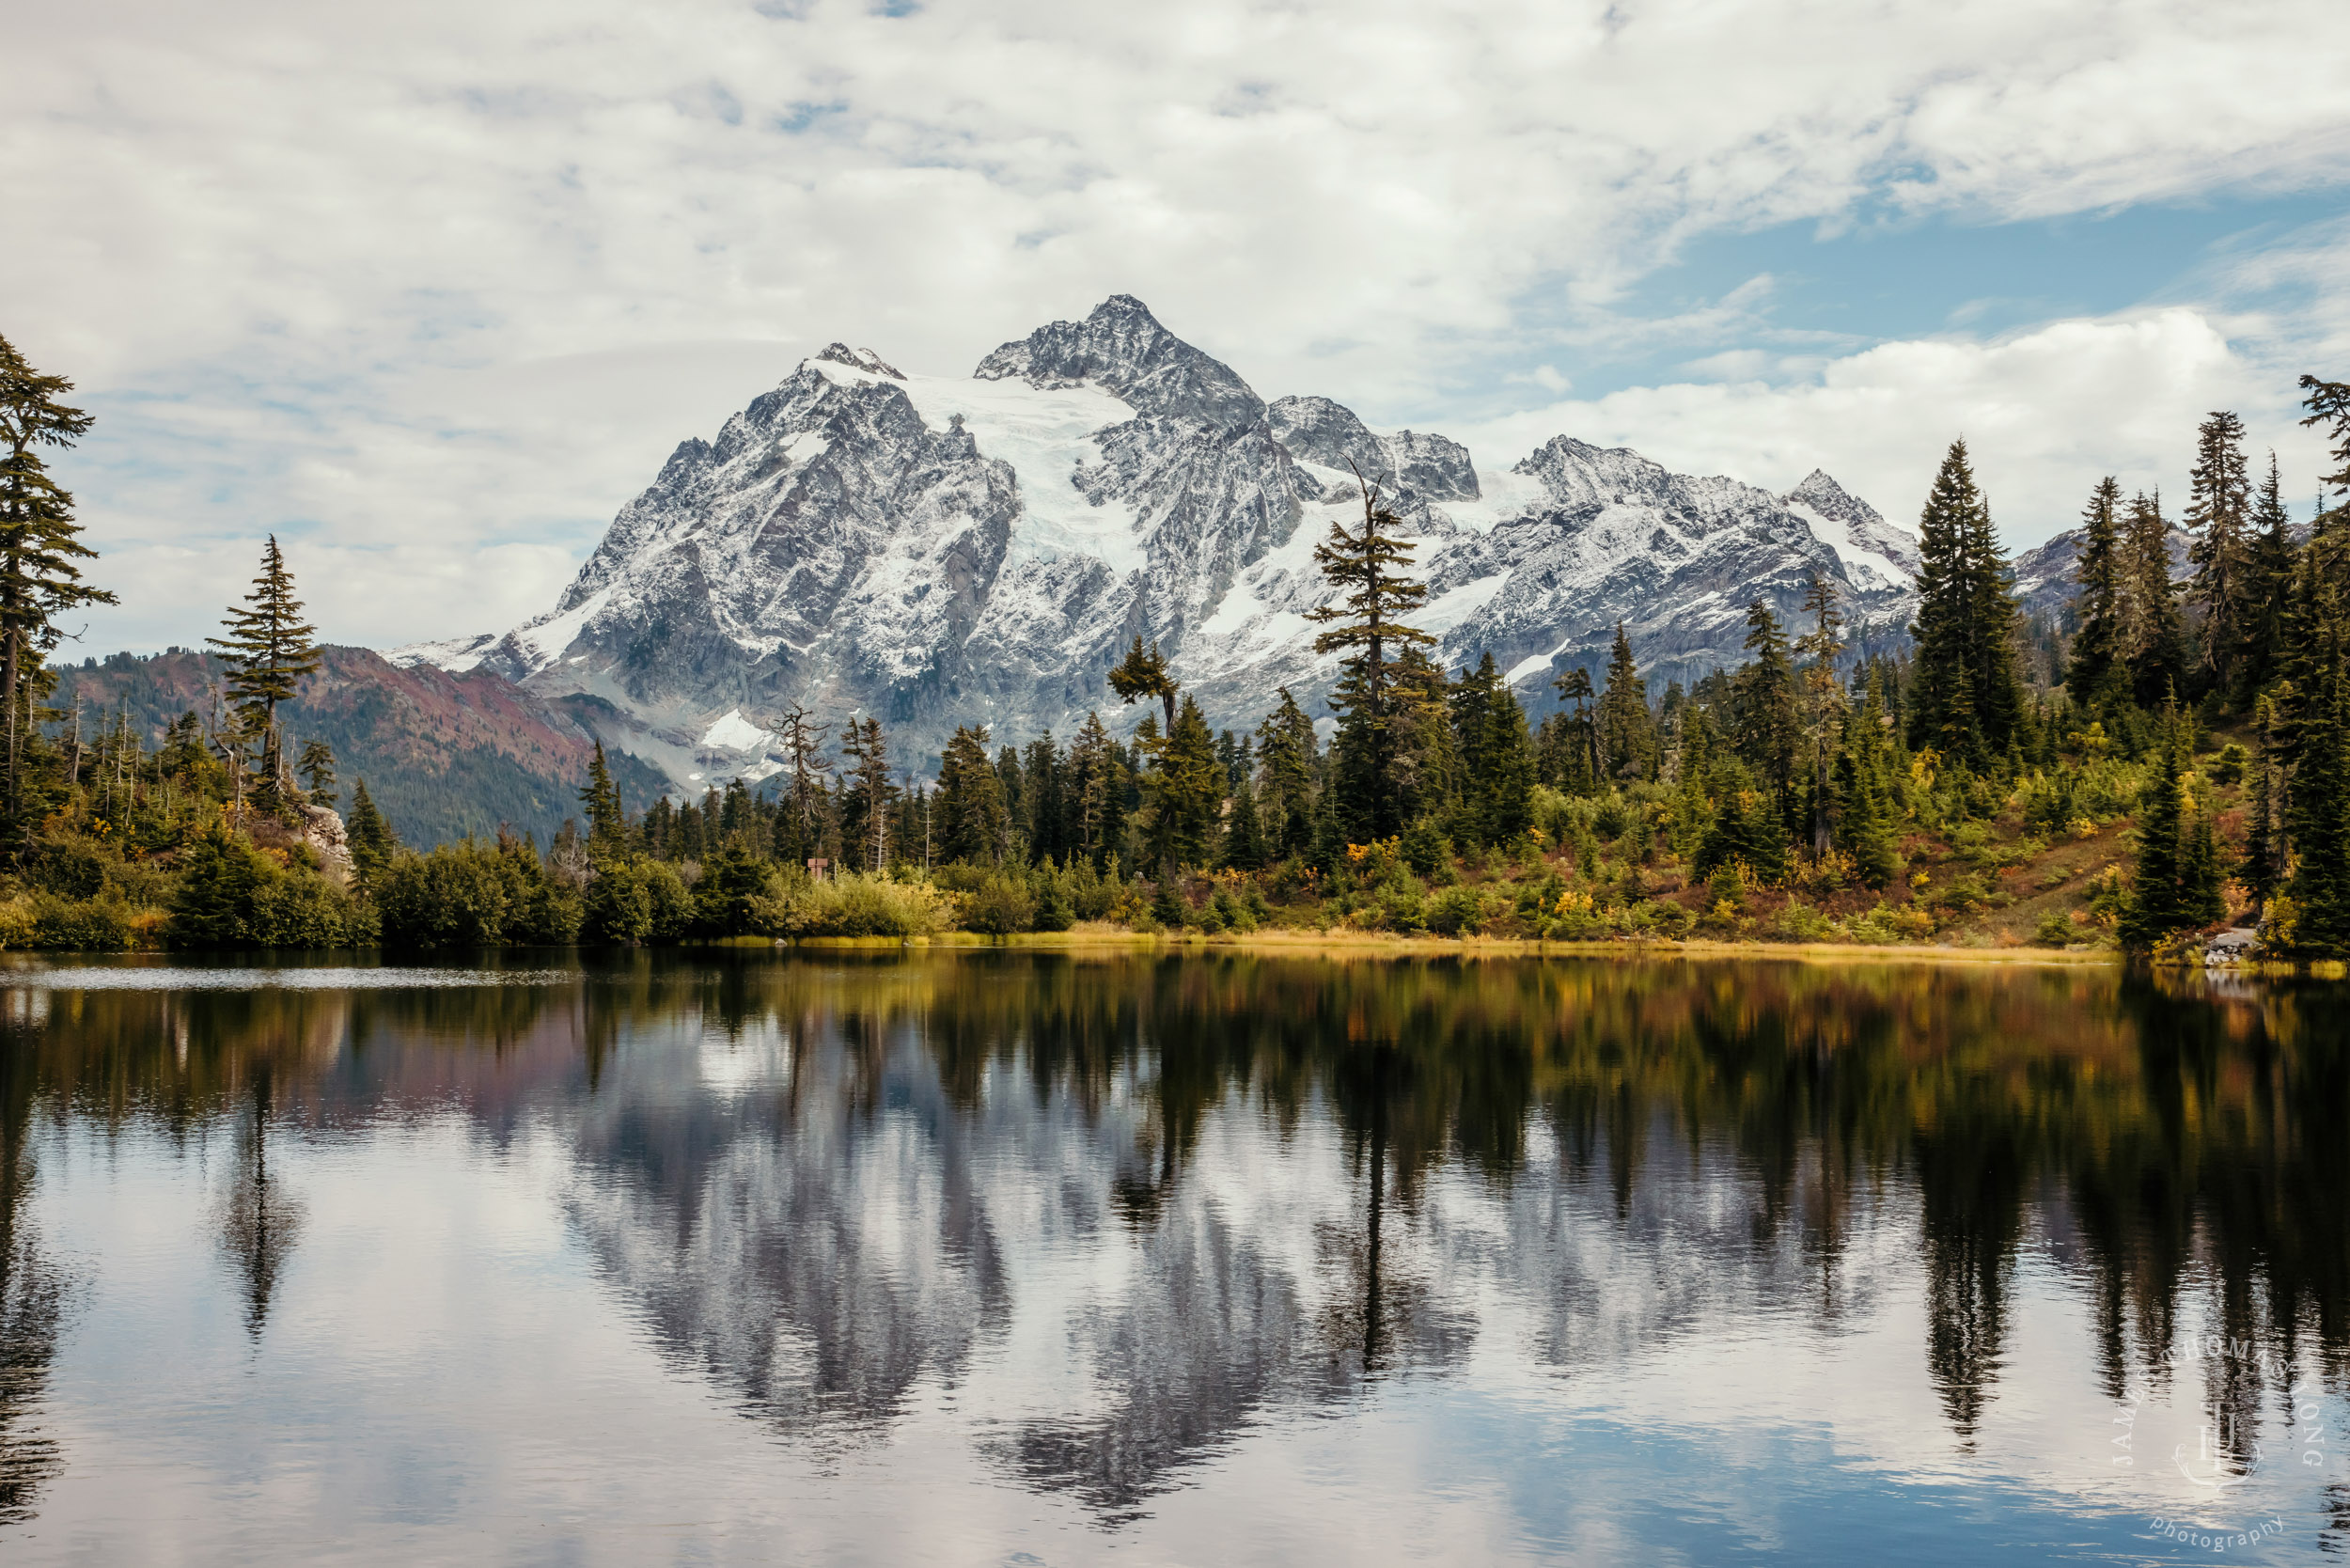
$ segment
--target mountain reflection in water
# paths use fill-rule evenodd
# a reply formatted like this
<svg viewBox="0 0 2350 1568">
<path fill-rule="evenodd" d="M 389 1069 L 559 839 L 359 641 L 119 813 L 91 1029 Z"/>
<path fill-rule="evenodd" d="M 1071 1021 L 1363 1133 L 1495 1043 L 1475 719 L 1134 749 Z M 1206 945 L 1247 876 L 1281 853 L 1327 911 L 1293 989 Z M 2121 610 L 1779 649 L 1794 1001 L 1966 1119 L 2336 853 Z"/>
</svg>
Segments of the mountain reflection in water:
<svg viewBox="0 0 2350 1568">
<path fill-rule="evenodd" d="M 1002 1482 L 1072 1499 L 1101 1529 L 1128 1527 L 1251 1431 L 1286 1418 L 1345 1414 L 1382 1388 L 1444 1388 L 1479 1361 L 1506 1363 L 1526 1387 L 1599 1389 L 1684 1347 L 1748 1340 L 1764 1382 L 1778 1345 L 1851 1340 L 1914 1299 L 1936 1451 L 2001 1461 L 1991 1429 L 2017 1348 L 2019 1274 L 2040 1267 L 2079 1306 L 2070 1331 L 2104 1401 L 2171 1385 L 2189 1334 L 2219 1451 L 2286 1446 L 2310 1409 L 2285 1385 L 2307 1374 L 2337 1402 L 2350 1384 L 2350 1149 L 2343 1015 L 2336 988 L 2136 980 L 2100 971 L 1742 964 L 1089 957 L 993 952 L 636 960 L 490 985 L 9 990 L 0 1056 L 0 1528 L 36 1520 L 74 1454 L 50 1371 L 72 1335 L 75 1259 L 94 1252 L 34 1203 L 67 1127 L 108 1144 L 136 1135 L 205 1169 L 217 1265 L 257 1356 L 333 1219 L 286 1150 L 338 1149 L 364 1165 L 375 1141 L 455 1117 L 491 1157 L 556 1151 L 553 1199 L 602 1293 L 682 1376 L 787 1446 L 830 1464 L 887 1449 L 913 1412 L 941 1401 Z M 2288 1545 L 2341 1544 L 2340 1528 L 2312 1513 Z"/>
</svg>

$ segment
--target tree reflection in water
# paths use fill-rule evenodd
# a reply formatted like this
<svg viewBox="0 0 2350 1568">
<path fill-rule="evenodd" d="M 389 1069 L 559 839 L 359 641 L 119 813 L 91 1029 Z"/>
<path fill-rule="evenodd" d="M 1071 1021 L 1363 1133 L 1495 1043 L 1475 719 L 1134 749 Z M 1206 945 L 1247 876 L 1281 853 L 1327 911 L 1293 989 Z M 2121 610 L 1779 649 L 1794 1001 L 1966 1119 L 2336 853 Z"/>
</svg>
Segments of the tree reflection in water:
<svg viewBox="0 0 2350 1568">
<path fill-rule="evenodd" d="M 609 1284 L 672 1363 L 792 1442 L 854 1445 L 885 1435 L 924 1388 L 950 1397 L 987 1366 L 1012 1367 L 1013 1403 L 973 1419 L 974 1439 L 1027 1485 L 1073 1492 L 1106 1519 L 1121 1518 L 1254 1422 L 1353 1400 L 1388 1380 L 1449 1376 L 1479 1340 L 1481 1291 L 1512 1302 L 1512 1354 L 1573 1377 L 1765 1313 L 1834 1336 L 1912 1291 L 1926 1312 L 1919 1356 L 1952 1446 L 1979 1442 L 2011 1345 L 2019 1258 L 2044 1253 L 2080 1288 L 2106 1391 L 2165 1376 L 2189 1320 L 2215 1326 L 2205 1380 L 2223 1438 L 2247 1443 L 2279 1405 L 2278 1368 L 2316 1368 L 2337 1390 L 2350 1384 L 2350 1248 L 2342 1228 L 2350 1079 L 2335 992 L 2308 985 L 2246 989 L 2083 971 L 1742 964 L 1083 957 L 992 953 L 624 959 L 574 986 L 229 995 L 89 994 L 16 1027 L 5 1065 L 8 1169 L 0 1192 L 8 1354 L 0 1397 L 0 1450 L 12 1480 L 55 1338 L 55 1286 L 13 1215 L 32 1173 L 24 1133 L 42 1102 L 102 1122 L 145 1117 L 187 1140 L 236 1129 L 238 1173 L 221 1222 L 257 1337 L 285 1282 L 298 1209 L 271 1165 L 271 1136 L 361 1137 L 426 1107 L 458 1107 L 492 1147 L 544 1130 L 567 1150 L 569 1220 Z"/>
</svg>

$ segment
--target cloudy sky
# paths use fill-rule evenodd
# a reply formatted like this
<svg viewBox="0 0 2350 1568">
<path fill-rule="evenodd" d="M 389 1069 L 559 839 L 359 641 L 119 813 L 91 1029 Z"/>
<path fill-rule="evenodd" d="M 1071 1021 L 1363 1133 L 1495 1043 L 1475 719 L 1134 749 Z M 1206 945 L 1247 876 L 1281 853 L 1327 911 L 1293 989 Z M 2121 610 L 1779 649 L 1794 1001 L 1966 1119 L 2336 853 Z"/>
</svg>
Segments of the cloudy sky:
<svg viewBox="0 0 2350 1568">
<path fill-rule="evenodd" d="M 2295 374 L 2350 375 L 2350 15 L 2339 0 L 2069 0 L 1411 5 L 1362 0 L 1157 6 L 827 0 L 407 0 L 390 7 L 85 1 L 13 9 L 0 150 L 8 175 L 0 327 L 37 365 L 76 377 L 101 425 L 62 464 L 122 605 L 91 617 L 85 651 L 197 640 L 275 529 L 333 639 L 381 645 L 507 626 L 547 606 L 613 513 L 682 436 L 703 434 L 829 339 L 870 345 L 905 368 L 961 375 L 996 343 L 1127 290 L 1270 396 L 1325 393 L 1381 426 L 1445 430 L 1501 467 L 1559 431 L 1780 489 L 1823 465 L 1892 516 L 1913 517 L 1941 446 L 1964 431 L 2013 545 L 2064 527 L 2099 474 L 2181 492 L 2196 419 L 2232 406 L 2301 497 L 2313 492 L 2318 446 L 2293 424 Z"/>
</svg>

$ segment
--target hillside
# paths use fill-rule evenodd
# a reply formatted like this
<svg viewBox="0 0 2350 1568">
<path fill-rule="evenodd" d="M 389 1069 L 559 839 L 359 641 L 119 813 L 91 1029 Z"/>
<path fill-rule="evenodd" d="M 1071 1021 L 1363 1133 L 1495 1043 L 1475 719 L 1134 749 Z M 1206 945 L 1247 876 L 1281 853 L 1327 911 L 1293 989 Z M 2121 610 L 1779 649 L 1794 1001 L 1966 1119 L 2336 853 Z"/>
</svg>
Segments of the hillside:
<svg viewBox="0 0 2350 1568">
<path fill-rule="evenodd" d="M 525 692 L 489 670 L 454 673 L 425 665 L 401 669 L 368 649 L 327 647 L 321 670 L 303 680 L 297 699 L 280 712 L 296 744 L 323 739 L 336 752 L 345 804 L 353 780 L 362 778 L 404 841 L 420 846 L 494 833 L 502 823 L 534 834 L 542 845 L 576 808 L 576 792 L 587 777 L 594 739 L 579 713 L 595 699 L 576 697 L 553 701 Z M 221 666 L 211 655 L 177 649 L 150 658 L 126 653 L 59 667 L 55 704 L 70 713 L 79 701 L 88 735 L 124 708 L 152 746 L 169 721 L 189 710 L 209 714 Z M 641 807 L 667 787 L 661 776 L 628 756 L 612 758 L 616 779 L 632 807 Z"/>
</svg>

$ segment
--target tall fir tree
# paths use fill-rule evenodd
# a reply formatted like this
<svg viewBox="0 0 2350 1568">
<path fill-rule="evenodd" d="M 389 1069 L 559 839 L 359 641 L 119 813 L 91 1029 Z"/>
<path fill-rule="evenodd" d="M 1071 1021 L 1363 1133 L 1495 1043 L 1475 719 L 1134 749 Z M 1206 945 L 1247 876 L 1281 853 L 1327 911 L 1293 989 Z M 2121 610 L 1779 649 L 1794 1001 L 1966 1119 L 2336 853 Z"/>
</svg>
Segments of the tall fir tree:
<svg viewBox="0 0 2350 1568">
<path fill-rule="evenodd" d="M 2247 616 L 2248 573 L 2252 501 L 2241 419 L 2231 411 L 2215 411 L 2199 427 L 2196 458 L 2191 469 L 2189 498 L 2181 520 L 2194 537 L 2188 557 L 2194 569 L 2185 596 L 2200 619 L 2199 666 L 2205 684 L 2225 694 L 2233 690 Z"/>
<path fill-rule="evenodd" d="M 2301 736 L 2301 760 L 2294 775 L 2288 821 L 2295 869 L 2287 888 L 2297 908 L 2292 945 L 2301 955 L 2332 959 L 2350 956 L 2350 682 L 2336 669 Z"/>
<path fill-rule="evenodd" d="M 1938 471 L 1920 516 L 1914 684 L 1910 712 L 1910 740 L 1982 771 L 2015 740 L 2025 706 L 2013 655 L 2017 613 L 2003 554 L 1962 439 L 1952 443 Z"/>
<path fill-rule="evenodd" d="M 358 883 L 364 887 L 371 886 L 400 848 L 398 838 L 372 799 L 363 777 L 355 783 L 351 812 L 346 826 L 346 841 L 352 858 Z"/>
<path fill-rule="evenodd" d="M 1142 699 L 1156 698 L 1162 705 L 1165 715 L 1165 733 L 1172 733 L 1177 718 L 1176 702 L 1181 684 L 1168 674 L 1167 665 L 1154 641 L 1147 650 L 1140 635 L 1136 635 L 1125 658 L 1108 672 L 1107 682 L 1124 704 L 1132 705 Z"/>
<path fill-rule="evenodd" d="M 2099 480 L 2082 512 L 2082 541 L 2073 574 L 2076 590 L 2072 600 L 2075 626 L 2065 681 L 2075 705 L 2085 710 L 2103 709 L 2128 696 L 2125 616 L 2127 594 L 2121 543 L 2121 494 L 2118 479 L 2110 475 Z"/>
<path fill-rule="evenodd" d="M 891 779 L 886 736 L 877 716 L 849 721 L 840 748 L 843 760 L 853 762 L 843 782 L 841 808 L 843 849 L 847 857 L 876 873 L 887 870 L 891 861 L 890 823 L 898 789 Z M 976 733 L 976 766 L 988 778 L 988 794 L 998 817 L 1001 812 L 1000 792 L 983 750 L 988 734 L 982 726 Z M 1000 824 L 992 818 L 986 823 L 991 839 L 981 853 L 991 853 L 1000 837 Z M 972 732 L 958 728 L 956 738 L 961 741 Z M 972 760 L 967 750 L 963 760 L 968 765 Z"/>
<path fill-rule="evenodd" d="M 1405 703 L 1390 667 L 1407 651 L 1434 644 L 1434 637 L 1401 619 L 1426 600 L 1426 588 L 1407 575 L 1413 550 L 1395 513 L 1381 505 L 1376 486 L 1363 485 L 1363 524 L 1355 530 L 1336 520 L 1313 557 L 1338 599 L 1307 613 L 1308 620 L 1331 628 L 1316 635 L 1316 653 L 1340 652 L 1340 677 L 1330 703 L 1340 715 L 1340 731 L 1333 748 L 1333 786 L 1349 833 L 1364 843 L 1397 834 L 1406 822 L 1405 780 L 1399 776 Z"/>
<path fill-rule="evenodd" d="M 1175 726 L 1159 755 L 1157 766 L 1144 778 L 1145 839 L 1153 863 L 1166 874 L 1179 864 L 1204 865 L 1209 862 L 1225 792 L 1225 771 L 1216 754 L 1214 736 L 1196 702 L 1187 697 L 1182 699 Z"/>
<path fill-rule="evenodd" d="M 1555 772 L 1554 781 L 1569 793 L 1587 796 L 1597 791 L 1601 774 L 1597 727 L 1592 705 L 1595 694 L 1589 670 L 1579 664 L 1559 674 L 1552 682 L 1563 703 L 1573 703 L 1572 713 L 1564 716 L 1567 749 Z"/>
<path fill-rule="evenodd" d="M 2250 799 L 2246 853 L 2240 876 L 2257 904 L 2265 906 L 2281 886 L 2285 856 L 2282 816 L 2280 807 L 2281 770 L 2276 743 L 2277 713 L 2272 696 L 2263 691 L 2255 699 L 2255 755 L 2245 783 Z"/>
<path fill-rule="evenodd" d="M 1261 804 L 1273 825 L 1271 852 L 1285 856 L 1307 856 L 1312 850 L 1316 767 L 1319 745 L 1314 725 L 1286 685 L 1278 688 L 1279 704 L 1258 729 L 1258 754 L 1263 784 Z"/>
<path fill-rule="evenodd" d="M 1522 834 L 1530 823 L 1530 792 L 1534 782 L 1533 749 L 1523 709 L 1502 678 L 1495 659 L 1488 651 L 1474 670 L 1464 670 L 1453 683 L 1448 704 L 1459 770 L 1461 801 L 1458 817 L 1464 838 L 1481 844 L 1497 844 Z"/>
<path fill-rule="evenodd" d="M 1617 622 L 1605 685 L 1598 703 L 1596 727 L 1603 774 L 1609 779 L 1626 779 L 1654 776 L 1657 760 L 1657 742 L 1653 715 L 1623 622 Z"/>
<path fill-rule="evenodd" d="M 1802 663 L 1800 681 L 1801 725 L 1806 802 L 1805 815 L 1814 857 L 1826 855 L 1833 847 L 1835 823 L 1841 807 L 1835 766 L 1849 707 L 1836 666 L 1846 648 L 1842 638 L 1843 619 L 1833 579 L 1814 570 L 1808 580 L 1802 609 L 1811 624 L 1796 645 Z"/>
<path fill-rule="evenodd" d="M 70 379 L 36 370 L 5 337 L 0 337 L 0 704 L 14 711 L 26 667 L 55 647 L 61 633 L 55 618 L 84 604 L 118 603 L 115 595 L 84 582 L 78 563 L 95 558 L 97 552 L 81 541 L 82 526 L 75 519 L 73 496 L 49 474 L 43 452 L 71 447 L 93 428 L 94 416 L 62 400 L 74 387 Z"/>
<path fill-rule="evenodd" d="M 2133 697 L 2141 707 L 2152 708 L 2185 686 L 2186 674 L 2186 631 L 2171 573 L 2170 526 L 2162 513 L 2159 494 L 2137 494 L 2125 511 L 2123 547 L 2124 578 L 2127 586 L 2125 647 Z"/>
<path fill-rule="evenodd" d="M 938 858 L 950 866 L 959 861 L 977 866 L 993 865 L 1003 836 L 1000 821 L 1004 813 L 1004 783 L 987 759 L 987 728 L 958 725 L 939 758 L 937 811 Z"/>
<path fill-rule="evenodd" d="M 588 848 L 592 862 L 601 867 L 624 856 L 627 847 L 625 808 L 610 773 L 603 746 L 599 739 L 594 745 L 590 761 L 588 784 L 579 792 L 579 799 L 591 825 Z"/>
<path fill-rule="evenodd" d="M 2251 522 L 2253 530 L 2245 571 L 2244 614 L 2236 666 L 2236 700 L 2241 704 L 2272 683 L 2281 668 L 2286 608 L 2290 594 L 2295 552 L 2288 511 L 2282 499 L 2279 463 L 2272 449 L 2266 474 L 2253 504 Z"/>
<path fill-rule="evenodd" d="M 260 785 L 264 792 L 279 790 L 282 772 L 282 738 L 276 721 L 276 708 L 295 696 L 300 678 L 321 668 L 321 656 L 315 641 L 316 627 L 302 619 L 303 604 L 294 596 L 294 584 L 274 534 L 267 537 L 258 572 L 242 605 L 227 608 L 223 635 L 207 641 L 225 657 L 228 695 L 246 717 L 257 720 L 262 747 Z"/>
<path fill-rule="evenodd" d="M 1778 619 L 1766 602 L 1757 598 L 1747 608 L 1745 648 L 1753 657 L 1733 675 L 1731 705 L 1734 746 L 1769 796 L 1783 821 L 1792 813 L 1794 774 L 1800 736 L 1797 683 L 1788 641 Z"/>
</svg>

